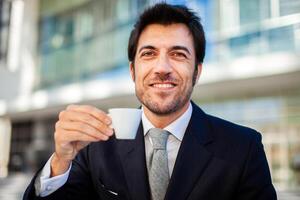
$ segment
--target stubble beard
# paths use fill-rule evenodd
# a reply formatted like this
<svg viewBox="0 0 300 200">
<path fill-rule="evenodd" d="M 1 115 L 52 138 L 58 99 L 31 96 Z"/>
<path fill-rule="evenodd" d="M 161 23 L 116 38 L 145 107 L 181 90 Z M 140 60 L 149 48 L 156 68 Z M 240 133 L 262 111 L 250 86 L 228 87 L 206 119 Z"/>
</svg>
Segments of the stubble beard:
<svg viewBox="0 0 300 200">
<path fill-rule="evenodd" d="M 143 90 L 139 89 L 136 88 L 136 95 L 139 101 L 149 110 L 155 114 L 158 115 L 162 116 L 167 115 L 174 113 L 184 107 L 189 100 L 190 102 L 190 98 L 193 90 L 193 86 L 190 86 L 187 91 L 183 93 L 178 92 L 174 98 L 168 103 L 164 106 L 164 102 L 153 101 L 153 100 L 150 95 L 146 94 Z M 162 100 L 160 101 L 163 101 L 163 94 L 161 98 Z"/>
</svg>

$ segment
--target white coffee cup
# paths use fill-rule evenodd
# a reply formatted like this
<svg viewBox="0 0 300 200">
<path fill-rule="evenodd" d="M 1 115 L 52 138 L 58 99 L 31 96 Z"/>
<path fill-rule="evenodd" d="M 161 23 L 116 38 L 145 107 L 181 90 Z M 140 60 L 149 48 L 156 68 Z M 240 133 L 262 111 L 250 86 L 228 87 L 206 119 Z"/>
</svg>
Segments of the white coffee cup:
<svg viewBox="0 0 300 200">
<path fill-rule="evenodd" d="M 113 108 L 108 110 L 110 116 L 112 120 L 112 126 L 114 129 L 115 135 L 117 139 L 135 139 L 136 135 L 141 119 L 142 110 L 141 109 L 129 108 Z"/>
</svg>

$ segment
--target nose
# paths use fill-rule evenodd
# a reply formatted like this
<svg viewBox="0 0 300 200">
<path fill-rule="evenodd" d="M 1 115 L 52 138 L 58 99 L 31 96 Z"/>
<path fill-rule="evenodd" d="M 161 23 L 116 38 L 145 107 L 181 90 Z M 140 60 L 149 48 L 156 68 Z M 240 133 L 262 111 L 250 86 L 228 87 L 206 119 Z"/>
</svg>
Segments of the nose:
<svg viewBox="0 0 300 200">
<path fill-rule="evenodd" d="M 154 67 L 154 72 L 155 74 L 164 75 L 170 74 L 172 71 L 172 67 L 170 62 L 166 53 L 162 53 L 158 56 L 156 64 Z"/>
</svg>

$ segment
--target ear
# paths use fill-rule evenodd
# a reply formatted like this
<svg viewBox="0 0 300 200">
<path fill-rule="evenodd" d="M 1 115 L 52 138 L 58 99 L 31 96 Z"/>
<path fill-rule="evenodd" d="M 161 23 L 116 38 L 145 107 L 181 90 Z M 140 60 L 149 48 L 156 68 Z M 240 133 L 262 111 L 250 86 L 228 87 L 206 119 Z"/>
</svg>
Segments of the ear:
<svg viewBox="0 0 300 200">
<path fill-rule="evenodd" d="M 129 63 L 129 68 L 131 77 L 134 83 L 135 81 L 135 76 L 134 65 L 132 61 L 130 62 Z"/>
<path fill-rule="evenodd" d="M 197 64 L 197 69 L 198 67 L 197 74 L 195 84 L 199 82 L 198 81 L 202 72 L 202 63 L 198 63 L 200 64 Z"/>
</svg>

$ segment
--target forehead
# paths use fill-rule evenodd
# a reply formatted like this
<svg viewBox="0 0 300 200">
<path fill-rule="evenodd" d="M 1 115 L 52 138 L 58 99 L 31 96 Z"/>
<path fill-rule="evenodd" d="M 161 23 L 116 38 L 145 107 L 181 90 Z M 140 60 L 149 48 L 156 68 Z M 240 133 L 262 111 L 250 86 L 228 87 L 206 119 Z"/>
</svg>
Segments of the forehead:
<svg viewBox="0 0 300 200">
<path fill-rule="evenodd" d="M 185 24 L 178 23 L 176 24 L 165 25 L 157 24 L 152 24 L 145 27 L 145 28 L 142 32 L 139 38 L 138 45 L 138 49 L 142 46 L 149 45 L 153 46 L 157 48 L 161 48 L 165 47 L 166 48 L 174 46 L 184 46 L 188 48 L 189 50 L 193 51 L 193 38 L 188 28 Z"/>
</svg>

